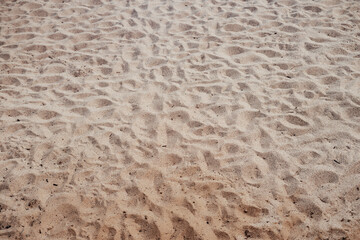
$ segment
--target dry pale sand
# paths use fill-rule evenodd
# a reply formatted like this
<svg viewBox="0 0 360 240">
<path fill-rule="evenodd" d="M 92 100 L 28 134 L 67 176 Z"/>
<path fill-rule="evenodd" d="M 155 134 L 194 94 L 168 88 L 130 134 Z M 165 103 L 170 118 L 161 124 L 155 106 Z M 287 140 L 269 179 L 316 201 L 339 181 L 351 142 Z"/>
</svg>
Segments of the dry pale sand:
<svg viewBox="0 0 360 240">
<path fill-rule="evenodd" d="M 356 0 L 288 0 L 210 1 L 79 0 L 15 1 L 1 0 L 0 71 L 0 239 L 300 239 L 360 239 L 360 2 Z"/>
</svg>

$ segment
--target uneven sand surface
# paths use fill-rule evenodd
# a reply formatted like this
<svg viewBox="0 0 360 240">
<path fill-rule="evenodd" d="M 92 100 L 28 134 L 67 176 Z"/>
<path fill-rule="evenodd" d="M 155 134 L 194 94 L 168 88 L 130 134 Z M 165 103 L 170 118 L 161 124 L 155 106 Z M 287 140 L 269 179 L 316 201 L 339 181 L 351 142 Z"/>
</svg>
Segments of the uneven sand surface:
<svg viewBox="0 0 360 240">
<path fill-rule="evenodd" d="M 356 0 L 293 0 L 206 1 L 82 0 L 0 1 L 0 239 L 300 239 L 360 239 L 360 2 Z"/>
</svg>

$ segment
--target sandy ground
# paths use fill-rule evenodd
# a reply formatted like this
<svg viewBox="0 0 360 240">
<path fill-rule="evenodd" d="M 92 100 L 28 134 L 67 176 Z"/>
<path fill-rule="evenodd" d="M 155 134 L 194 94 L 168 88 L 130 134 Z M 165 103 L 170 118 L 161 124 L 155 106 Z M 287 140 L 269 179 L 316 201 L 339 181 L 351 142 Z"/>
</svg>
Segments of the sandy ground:
<svg viewBox="0 0 360 240">
<path fill-rule="evenodd" d="M 355 0 L 296 0 L 202 1 L 84 0 L 12 1 L 2 0 L 0 6 L 0 178 L 0 239 L 300 239 L 360 239 L 360 2 Z"/>
</svg>

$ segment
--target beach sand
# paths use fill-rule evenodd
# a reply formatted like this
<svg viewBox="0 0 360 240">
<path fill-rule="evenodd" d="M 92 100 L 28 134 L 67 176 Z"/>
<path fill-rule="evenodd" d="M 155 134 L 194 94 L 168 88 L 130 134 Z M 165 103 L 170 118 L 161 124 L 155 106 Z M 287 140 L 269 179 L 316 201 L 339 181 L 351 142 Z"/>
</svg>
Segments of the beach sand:
<svg viewBox="0 0 360 240">
<path fill-rule="evenodd" d="M 0 0 L 0 239 L 274 239 L 360 239 L 360 2 L 355 0 L 294 0 L 204 1 L 80 0 L 14 1 Z"/>
</svg>

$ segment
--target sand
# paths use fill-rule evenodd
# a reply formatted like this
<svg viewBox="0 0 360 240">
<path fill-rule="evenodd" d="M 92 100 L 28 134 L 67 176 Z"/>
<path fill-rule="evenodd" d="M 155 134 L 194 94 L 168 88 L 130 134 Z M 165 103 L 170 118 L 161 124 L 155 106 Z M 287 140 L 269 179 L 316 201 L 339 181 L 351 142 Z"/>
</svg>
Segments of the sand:
<svg viewBox="0 0 360 240">
<path fill-rule="evenodd" d="M 360 239 L 360 3 L 356 0 L 296 0 L 204 1 L 84 0 L 12 1 L 2 0 L 0 6 L 0 227 L 0 239 L 285 239 Z"/>
</svg>

